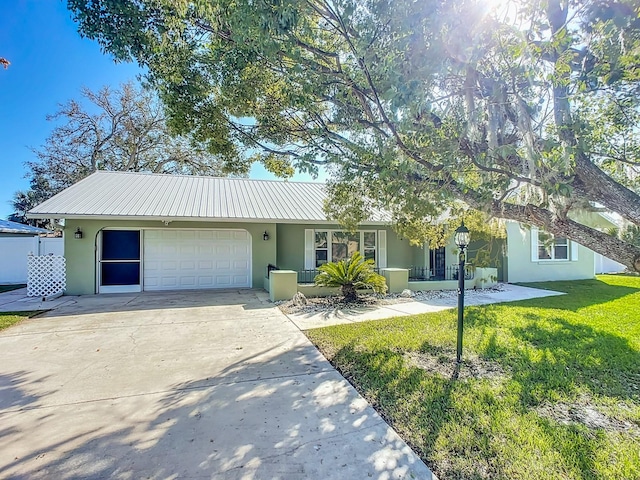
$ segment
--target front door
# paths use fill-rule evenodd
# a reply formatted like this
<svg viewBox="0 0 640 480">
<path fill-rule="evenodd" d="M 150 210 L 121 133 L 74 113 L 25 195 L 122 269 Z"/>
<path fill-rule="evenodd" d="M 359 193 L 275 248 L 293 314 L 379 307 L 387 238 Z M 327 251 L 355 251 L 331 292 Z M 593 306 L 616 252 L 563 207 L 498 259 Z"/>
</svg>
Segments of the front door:
<svg viewBox="0 0 640 480">
<path fill-rule="evenodd" d="M 103 230 L 101 234 L 100 251 L 99 286 L 99 293 L 114 293 L 141 292 L 141 230 Z"/>
<path fill-rule="evenodd" d="M 445 280 L 445 267 L 446 263 L 445 252 L 445 247 L 441 247 L 439 248 L 430 250 L 430 263 L 431 275 L 432 279 L 439 280 Z"/>
</svg>

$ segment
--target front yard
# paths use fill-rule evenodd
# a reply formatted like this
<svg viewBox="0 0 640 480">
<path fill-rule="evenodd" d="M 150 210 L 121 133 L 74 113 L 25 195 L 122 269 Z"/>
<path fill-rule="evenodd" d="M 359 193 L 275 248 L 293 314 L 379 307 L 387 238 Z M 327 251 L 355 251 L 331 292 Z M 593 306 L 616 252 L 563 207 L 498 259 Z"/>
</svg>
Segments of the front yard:
<svg viewBox="0 0 640 480">
<path fill-rule="evenodd" d="M 454 367 L 457 310 L 312 330 L 305 332 L 339 370 L 415 450 L 440 479 L 640 479 L 640 283 L 639 277 L 603 276 L 596 280 L 529 285 L 568 293 L 562 296 L 465 309 L 464 362 L 459 372 Z"/>
</svg>

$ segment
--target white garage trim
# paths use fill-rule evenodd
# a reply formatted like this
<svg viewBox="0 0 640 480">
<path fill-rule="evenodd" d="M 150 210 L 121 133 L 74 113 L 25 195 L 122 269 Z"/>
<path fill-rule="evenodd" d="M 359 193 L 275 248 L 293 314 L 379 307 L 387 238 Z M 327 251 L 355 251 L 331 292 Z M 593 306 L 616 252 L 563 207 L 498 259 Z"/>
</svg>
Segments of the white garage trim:
<svg viewBox="0 0 640 480">
<path fill-rule="evenodd" d="M 241 229 L 144 229 L 142 266 L 143 278 L 143 291 L 194 289 L 250 288 L 252 284 L 252 238 L 248 231 Z"/>
</svg>

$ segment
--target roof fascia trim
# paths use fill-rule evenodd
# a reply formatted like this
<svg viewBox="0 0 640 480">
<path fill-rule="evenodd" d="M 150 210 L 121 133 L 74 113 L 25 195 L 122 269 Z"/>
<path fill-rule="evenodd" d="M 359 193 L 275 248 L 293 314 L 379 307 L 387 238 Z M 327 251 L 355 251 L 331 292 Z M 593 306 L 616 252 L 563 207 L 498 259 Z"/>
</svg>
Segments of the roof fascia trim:
<svg viewBox="0 0 640 480">
<path fill-rule="evenodd" d="M 41 219 L 93 220 L 118 221 L 149 221 L 192 222 L 237 223 L 269 223 L 292 224 L 305 224 L 314 225 L 321 224 L 326 225 L 337 225 L 337 221 L 314 219 L 298 219 L 244 218 L 189 217 L 151 216 L 132 216 L 110 215 L 87 215 L 50 213 L 28 213 L 26 218 Z M 392 225 L 387 221 L 368 221 L 360 223 L 362 225 Z"/>
</svg>

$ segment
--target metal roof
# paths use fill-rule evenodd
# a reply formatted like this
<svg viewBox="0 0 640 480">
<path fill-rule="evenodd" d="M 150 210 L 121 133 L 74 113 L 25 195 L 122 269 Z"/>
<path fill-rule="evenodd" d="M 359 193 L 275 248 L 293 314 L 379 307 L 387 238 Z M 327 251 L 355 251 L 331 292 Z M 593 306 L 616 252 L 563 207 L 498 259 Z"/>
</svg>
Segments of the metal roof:
<svg viewBox="0 0 640 480">
<path fill-rule="evenodd" d="M 322 207 L 326 196 L 325 187 L 323 183 L 209 177 L 201 176 L 154 174 L 125 172 L 98 171 L 68 188 L 28 212 L 28 218 L 75 218 L 187 220 L 207 220 L 260 222 L 264 221 L 310 223 L 328 221 Z M 372 212 L 372 223 L 389 222 L 389 215 L 382 212 Z"/>
<path fill-rule="evenodd" d="M 29 235 L 37 235 L 43 233 L 50 233 L 50 230 L 35 227 L 19 223 L 0 219 L 0 233 L 18 234 Z"/>
</svg>

